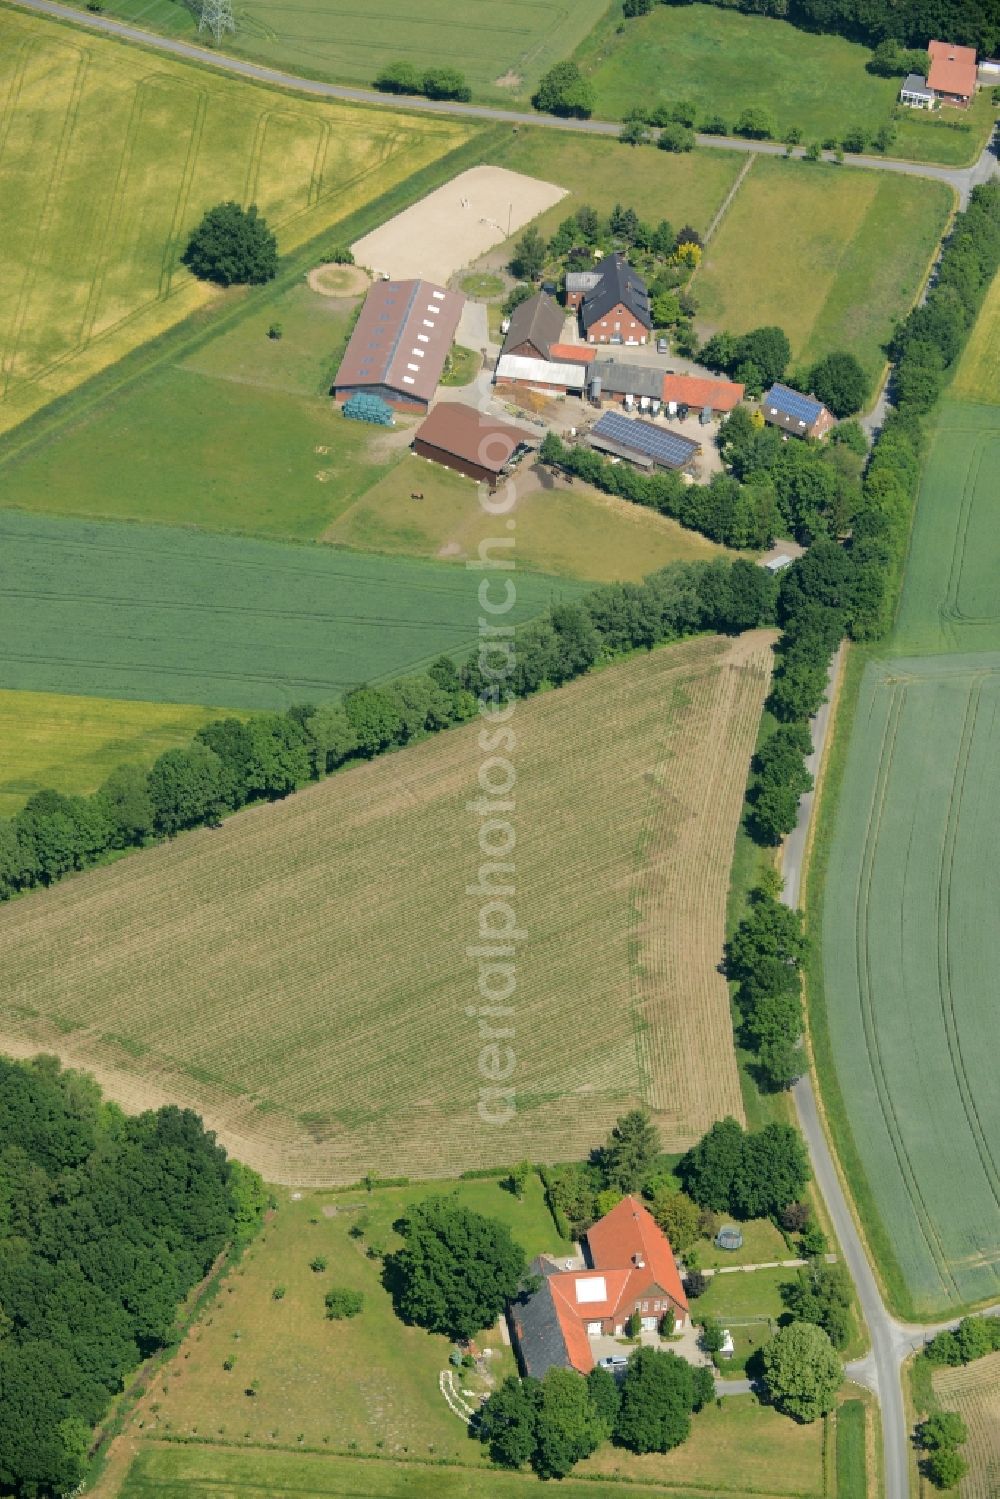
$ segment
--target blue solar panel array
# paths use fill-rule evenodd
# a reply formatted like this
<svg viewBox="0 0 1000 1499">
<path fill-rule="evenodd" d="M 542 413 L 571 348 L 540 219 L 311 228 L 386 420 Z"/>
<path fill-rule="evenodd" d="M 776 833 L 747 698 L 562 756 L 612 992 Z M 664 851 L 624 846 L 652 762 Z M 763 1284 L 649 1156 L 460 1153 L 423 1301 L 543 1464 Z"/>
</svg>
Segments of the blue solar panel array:
<svg viewBox="0 0 1000 1499">
<path fill-rule="evenodd" d="M 762 400 L 766 408 L 773 407 L 797 421 L 803 421 L 810 427 L 823 409 L 820 402 L 782 385 L 776 383 Z"/>
<path fill-rule="evenodd" d="M 602 415 L 592 429 L 593 434 L 648 456 L 661 465 L 673 468 L 684 468 L 699 449 L 700 444 L 675 432 L 657 427 L 647 422 L 628 418 L 616 411 L 608 411 Z"/>
</svg>

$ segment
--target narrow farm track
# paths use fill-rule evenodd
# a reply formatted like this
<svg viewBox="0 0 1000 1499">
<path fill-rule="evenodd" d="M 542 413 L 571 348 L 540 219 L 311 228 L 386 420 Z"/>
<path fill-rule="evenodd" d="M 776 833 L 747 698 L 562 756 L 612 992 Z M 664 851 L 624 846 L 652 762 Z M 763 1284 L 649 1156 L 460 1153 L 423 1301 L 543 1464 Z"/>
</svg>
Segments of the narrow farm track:
<svg viewBox="0 0 1000 1499">
<path fill-rule="evenodd" d="M 81 11 L 53 0 L 7 0 L 22 8 L 61 19 L 83 27 L 273 86 L 325 98 L 423 112 L 520 125 L 533 125 L 588 134 L 618 137 L 621 123 L 591 119 L 574 120 L 530 112 L 519 112 L 490 106 L 404 97 L 391 101 L 376 91 L 325 83 L 239 59 L 210 49 L 163 36 L 101 15 Z M 850 155 L 844 159 L 851 166 L 899 173 L 946 182 L 952 187 L 963 207 L 974 184 L 995 171 L 997 163 L 987 148 L 977 165 L 966 169 L 953 169 L 876 156 Z M 778 143 L 702 135 L 696 137 L 700 146 L 785 157 L 788 148 Z M 794 148 L 792 156 L 803 156 L 803 148 Z M 833 159 L 832 153 L 824 153 L 825 159 Z"/>
</svg>

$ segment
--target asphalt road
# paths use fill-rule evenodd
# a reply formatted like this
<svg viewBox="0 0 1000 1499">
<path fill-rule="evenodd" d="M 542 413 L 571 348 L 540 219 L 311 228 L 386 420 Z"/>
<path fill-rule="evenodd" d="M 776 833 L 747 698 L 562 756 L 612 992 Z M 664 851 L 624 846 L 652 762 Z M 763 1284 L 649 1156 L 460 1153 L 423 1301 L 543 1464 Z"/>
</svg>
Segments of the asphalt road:
<svg viewBox="0 0 1000 1499">
<path fill-rule="evenodd" d="M 222 51 L 160 35 L 112 18 L 61 4 L 54 0 L 14 0 L 20 7 L 66 20 L 91 30 L 131 41 L 188 60 L 212 66 L 254 81 L 313 96 L 393 108 L 558 129 L 587 134 L 618 137 L 620 123 L 592 119 L 575 120 L 529 112 L 516 112 L 494 107 L 414 97 L 388 96 L 373 90 L 360 89 L 313 80 L 228 55 Z M 974 167 L 961 170 L 865 155 L 846 155 L 845 165 L 888 171 L 946 182 L 955 190 L 963 207 L 974 183 L 992 174 L 997 159 L 987 160 L 987 151 Z M 700 135 L 696 138 L 701 146 L 766 155 L 786 155 L 786 148 L 779 143 L 750 141 L 737 138 Z M 797 148 L 792 154 L 801 157 L 804 148 Z"/>
</svg>

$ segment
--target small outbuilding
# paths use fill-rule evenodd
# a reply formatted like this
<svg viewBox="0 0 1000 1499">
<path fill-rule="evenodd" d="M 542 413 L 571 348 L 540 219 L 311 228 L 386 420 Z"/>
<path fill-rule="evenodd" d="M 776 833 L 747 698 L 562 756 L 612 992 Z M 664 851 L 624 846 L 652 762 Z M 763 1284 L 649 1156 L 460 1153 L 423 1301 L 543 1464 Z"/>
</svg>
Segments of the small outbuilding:
<svg viewBox="0 0 1000 1499">
<path fill-rule="evenodd" d="M 718 1232 L 715 1239 L 716 1248 L 728 1251 L 737 1251 L 743 1247 L 743 1234 L 741 1229 L 734 1225 L 724 1225 Z"/>
<path fill-rule="evenodd" d="M 777 382 L 761 398 L 761 410 L 766 422 L 792 435 L 819 440 L 825 437 L 836 424 L 833 415 L 816 397 L 806 395 Z"/>
<path fill-rule="evenodd" d="M 500 354 L 494 376 L 496 387 L 537 392 L 548 395 L 582 394 L 587 376 L 587 366 L 578 362 L 554 362 L 520 355 Z"/>
<path fill-rule="evenodd" d="M 414 435 L 413 451 L 464 476 L 495 487 L 502 477 L 529 451 L 537 446 L 537 439 L 525 429 L 494 419 L 474 408 L 458 402 L 441 402 L 435 406 Z"/>
</svg>

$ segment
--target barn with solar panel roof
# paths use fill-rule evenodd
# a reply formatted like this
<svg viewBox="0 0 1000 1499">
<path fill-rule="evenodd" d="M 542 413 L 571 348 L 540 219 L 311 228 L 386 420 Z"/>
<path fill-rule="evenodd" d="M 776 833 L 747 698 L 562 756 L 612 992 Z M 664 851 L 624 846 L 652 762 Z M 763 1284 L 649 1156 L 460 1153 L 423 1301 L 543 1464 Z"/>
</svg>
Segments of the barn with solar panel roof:
<svg viewBox="0 0 1000 1499">
<path fill-rule="evenodd" d="M 646 470 L 657 468 L 681 472 L 691 471 L 702 451 L 700 443 L 681 434 L 639 419 L 631 419 L 615 411 L 606 411 L 586 435 L 590 446 L 614 457 L 623 458 Z"/>
<path fill-rule="evenodd" d="M 835 418 L 823 404 L 813 396 L 804 395 L 784 385 L 776 383 L 761 398 L 761 409 L 766 422 L 778 427 L 787 433 L 805 438 L 823 439 L 835 424 Z"/>
</svg>

